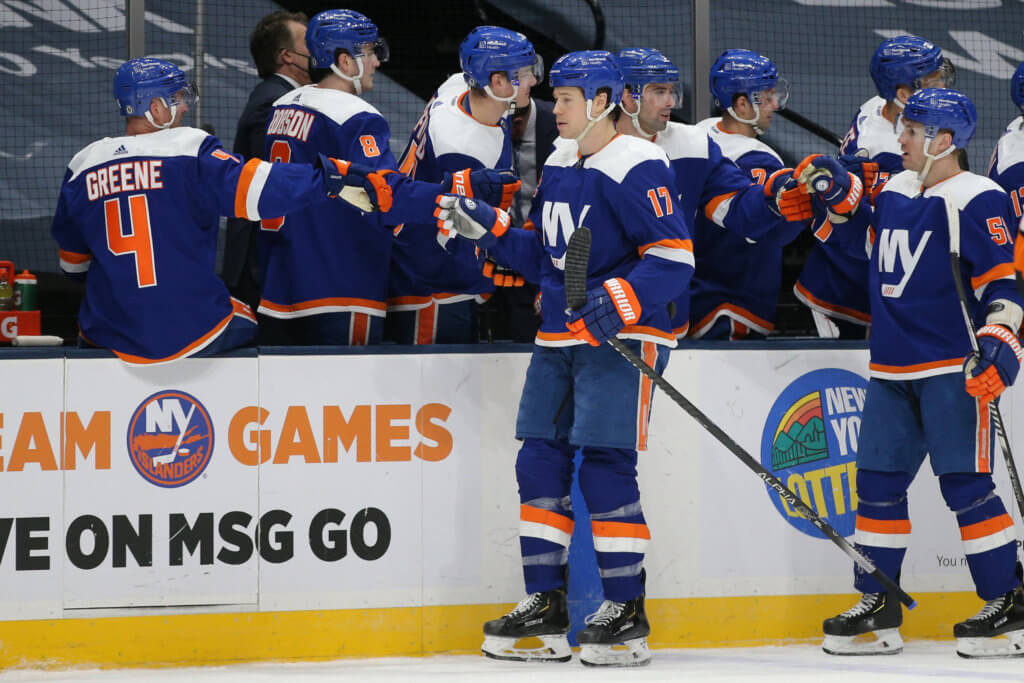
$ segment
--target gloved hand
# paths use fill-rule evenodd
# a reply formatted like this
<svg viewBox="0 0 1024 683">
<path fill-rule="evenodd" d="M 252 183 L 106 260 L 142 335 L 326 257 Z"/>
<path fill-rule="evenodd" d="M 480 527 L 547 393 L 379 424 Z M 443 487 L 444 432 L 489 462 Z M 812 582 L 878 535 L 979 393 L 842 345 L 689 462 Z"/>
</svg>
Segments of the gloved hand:
<svg viewBox="0 0 1024 683">
<path fill-rule="evenodd" d="M 613 337 L 627 325 L 634 324 L 639 320 L 642 308 L 629 282 L 623 278 L 612 278 L 605 281 L 601 286 L 587 292 L 587 301 L 581 308 L 568 312 L 570 318 L 566 324 L 573 337 L 585 341 L 595 347 Z"/>
<path fill-rule="evenodd" d="M 848 171 L 835 159 L 818 154 L 807 156 L 796 168 L 793 173 L 807 191 L 816 193 L 833 212 L 841 215 L 853 213 L 859 205 L 863 192 L 863 183 L 859 178 Z"/>
<path fill-rule="evenodd" d="M 391 208 L 393 203 L 392 190 L 383 176 L 394 171 L 388 169 L 377 170 L 367 166 L 329 157 L 320 153 L 313 166 L 323 171 L 329 198 L 338 196 L 364 211 L 377 210 L 387 213 Z M 361 193 L 344 190 L 347 186 L 362 189 L 366 196 L 361 198 Z"/>
<path fill-rule="evenodd" d="M 508 230 L 510 223 L 509 215 L 504 211 L 494 208 L 485 202 L 450 194 L 438 195 L 436 200 L 437 208 L 434 213 L 439 230 L 438 241 L 443 245 L 456 234 L 476 242 L 479 248 L 486 249 L 494 245 L 499 237 Z"/>
<path fill-rule="evenodd" d="M 508 210 L 521 186 L 521 181 L 511 172 L 484 168 L 473 171 L 466 169 L 453 173 L 446 172 L 441 182 L 444 192 L 472 198 L 477 198 L 493 206 Z"/>
<path fill-rule="evenodd" d="M 501 266 L 491 259 L 485 259 L 483 263 L 482 270 L 484 276 L 493 280 L 496 287 L 522 287 L 525 283 L 523 276 L 513 270 Z"/>
<path fill-rule="evenodd" d="M 870 161 L 867 157 L 846 154 L 838 156 L 838 161 L 846 170 L 860 178 L 863 184 L 863 187 L 869 190 L 874 187 L 879 177 L 879 166 L 877 162 Z"/>
<path fill-rule="evenodd" d="M 1008 386 L 1012 385 L 1019 371 L 1024 352 L 1017 336 L 1005 326 L 996 324 L 987 324 L 977 331 L 977 337 L 979 350 L 977 354 L 972 354 L 965 359 L 964 368 L 966 379 L 965 386 L 969 394 L 984 401 L 991 401 L 998 397 Z"/>
<path fill-rule="evenodd" d="M 769 208 L 777 215 L 791 222 L 808 220 L 813 217 L 812 207 L 810 197 L 796 181 L 793 176 L 793 169 L 784 168 L 776 171 L 767 179 L 764 185 L 764 193 L 769 199 Z"/>
</svg>

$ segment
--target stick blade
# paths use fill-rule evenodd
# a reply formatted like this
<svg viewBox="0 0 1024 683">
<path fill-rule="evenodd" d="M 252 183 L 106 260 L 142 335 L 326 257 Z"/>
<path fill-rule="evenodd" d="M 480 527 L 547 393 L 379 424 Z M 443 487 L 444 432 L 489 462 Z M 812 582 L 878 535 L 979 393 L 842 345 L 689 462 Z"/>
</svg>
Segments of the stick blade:
<svg viewBox="0 0 1024 683">
<path fill-rule="evenodd" d="M 574 231 L 570 237 L 565 254 L 564 273 L 564 281 L 566 301 L 571 310 L 576 310 L 585 305 L 586 301 L 587 278 L 592 237 L 591 232 L 588 228 L 581 226 Z"/>
</svg>

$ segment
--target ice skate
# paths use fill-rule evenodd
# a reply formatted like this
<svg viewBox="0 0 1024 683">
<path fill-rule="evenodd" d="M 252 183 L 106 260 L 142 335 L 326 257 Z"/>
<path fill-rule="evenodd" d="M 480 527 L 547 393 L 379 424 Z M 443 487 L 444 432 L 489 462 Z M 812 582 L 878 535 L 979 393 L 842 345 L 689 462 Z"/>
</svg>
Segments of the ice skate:
<svg viewBox="0 0 1024 683">
<path fill-rule="evenodd" d="M 954 625 L 954 635 L 957 640 L 957 655 L 966 658 L 1011 657 L 1024 656 L 1024 588 L 1019 586 L 1004 595 L 987 602 L 978 614 Z"/>
<path fill-rule="evenodd" d="M 903 642 L 898 629 L 902 622 L 902 610 L 899 601 L 892 596 L 885 593 L 865 593 L 855 606 L 823 622 L 823 629 L 825 636 L 822 646 L 824 652 L 834 655 L 860 655 L 897 654 L 902 651 Z"/>
<path fill-rule="evenodd" d="M 581 663 L 590 666 L 639 666 L 648 664 L 651 656 L 645 640 L 650 631 L 644 605 L 644 594 L 624 603 L 605 600 L 597 612 L 586 619 L 588 625 L 577 635 L 581 648 Z"/>
<path fill-rule="evenodd" d="M 531 594 L 518 603 L 514 609 L 503 617 L 486 622 L 484 626 L 485 639 L 482 648 L 483 654 L 494 659 L 514 661 L 545 661 L 568 662 L 572 655 L 566 635 L 569 629 L 566 588 L 555 590 Z M 517 647 L 518 641 L 527 638 L 539 638 L 543 646 L 534 648 Z"/>
</svg>

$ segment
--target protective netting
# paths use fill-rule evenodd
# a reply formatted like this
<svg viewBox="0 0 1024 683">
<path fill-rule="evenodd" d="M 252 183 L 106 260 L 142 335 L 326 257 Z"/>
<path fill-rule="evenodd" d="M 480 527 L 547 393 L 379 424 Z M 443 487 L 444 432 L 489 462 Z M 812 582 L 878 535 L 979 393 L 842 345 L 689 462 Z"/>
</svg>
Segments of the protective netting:
<svg viewBox="0 0 1024 683">
<path fill-rule="evenodd" d="M 973 171 L 984 173 L 991 150 L 1004 127 L 1017 113 L 1008 95 L 1008 78 L 1024 57 L 1021 35 L 1022 4 L 1008 0 L 782 0 L 773 3 L 715 0 L 709 3 L 710 27 L 697 29 L 708 42 L 708 59 L 731 47 L 745 47 L 770 56 L 793 85 L 789 108 L 842 138 L 860 104 L 876 93 L 867 69 L 873 49 L 886 37 L 903 33 L 917 34 L 939 44 L 957 67 L 957 87 L 974 99 L 980 119 L 969 157 Z M 8 95 L 0 104 L 5 124 L 0 155 L 0 259 L 13 259 L 18 267 L 54 272 L 56 263 L 49 225 L 66 164 L 79 149 L 99 137 L 120 134 L 123 125 L 111 96 L 112 72 L 129 55 L 123 0 L 56 0 L 42 1 L 0 0 L 0 85 Z M 473 26 L 489 23 L 524 31 L 534 42 L 548 66 L 565 51 L 598 47 L 615 51 L 628 46 L 657 47 L 682 69 L 686 102 L 678 117 L 689 120 L 693 93 L 707 88 L 707 74 L 694 74 L 692 3 L 666 0 L 456 0 L 443 3 L 395 0 L 387 3 L 362 1 L 343 4 L 370 16 L 390 42 L 392 55 L 368 97 L 391 123 L 393 152 L 399 155 L 427 97 L 458 65 L 458 44 Z M 145 53 L 178 62 L 200 86 L 201 103 L 185 122 L 214 131 L 229 148 L 233 143 L 238 117 L 258 79 L 248 48 L 249 35 L 261 16 L 282 8 L 312 15 L 334 4 L 259 0 L 148 0 L 145 4 Z M 829 143 L 789 121 L 777 119 L 765 139 L 792 163 L 809 153 L 835 150 Z M 807 244 L 787 251 L 787 277 L 798 271 Z M 778 325 L 782 333 L 806 333 L 806 321 L 781 317 Z M 551 96 L 546 82 L 534 92 L 542 98 Z"/>
</svg>

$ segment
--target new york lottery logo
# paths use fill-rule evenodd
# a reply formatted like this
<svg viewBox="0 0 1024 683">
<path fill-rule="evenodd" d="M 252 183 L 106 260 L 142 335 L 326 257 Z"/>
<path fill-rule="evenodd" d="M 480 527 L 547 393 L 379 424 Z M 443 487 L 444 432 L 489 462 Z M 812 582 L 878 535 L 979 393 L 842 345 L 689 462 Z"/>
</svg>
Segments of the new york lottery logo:
<svg viewBox="0 0 1024 683">
<path fill-rule="evenodd" d="M 214 432 L 209 412 L 195 397 L 177 389 L 155 393 L 143 401 L 134 412 L 130 420 L 127 435 L 128 452 L 135 468 L 144 479 L 157 486 L 168 488 L 184 486 L 202 474 L 211 459 L 214 443 Z"/>
<path fill-rule="evenodd" d="M 845 537 L 853 534 L 856 515 L 856 458 L 867 382 L 861 375 L 841 369 L 820 369 L 801 376 L 784 389 L 776 400 L 765 422 L 761 445 L 761 464 L 778 478 L 809 507 Z M 801 532 L 820 538 L 826 537 L 769 487 L 769 497 L 784 519 Z"/>
</svg>

